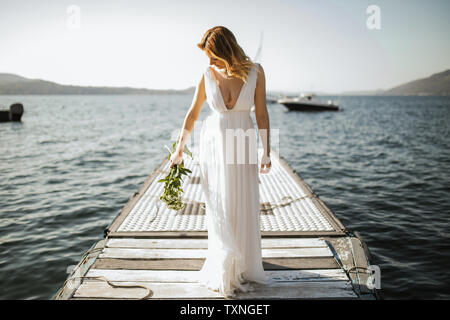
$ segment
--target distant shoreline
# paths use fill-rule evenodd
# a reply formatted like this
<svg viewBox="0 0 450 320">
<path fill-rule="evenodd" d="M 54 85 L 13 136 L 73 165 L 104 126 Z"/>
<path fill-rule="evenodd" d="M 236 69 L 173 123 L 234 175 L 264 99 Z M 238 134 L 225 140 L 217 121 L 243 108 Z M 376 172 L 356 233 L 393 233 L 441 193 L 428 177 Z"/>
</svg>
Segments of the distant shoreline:
<svg viewBox="0 0 450 320">
<path fill-rule="evenodd" d="M 154 89 L 123 87 L 107 87 L 85 86 L 63 85 L 57 83 L 39 79 L 30 79 L 13 74 L 5 73 L 0 73 L 0 95 L 162 95 L 172 95 L 195 94 L 196 87 L 190 87 L 182 90 L 170 89 Z M 450 96 L 450 69 L 448 70 L 434 74 L 428 77 L 408 82 L 386 90 L 376 90 L 348 91 L 340 93 L 328 93 L 314 92 L 319 96 Z M 267 91 L 267 94 L 282 95 L 297 95 L 301 92 L 281 91 L 273 90 L 275 91 Z"/>
</svg>

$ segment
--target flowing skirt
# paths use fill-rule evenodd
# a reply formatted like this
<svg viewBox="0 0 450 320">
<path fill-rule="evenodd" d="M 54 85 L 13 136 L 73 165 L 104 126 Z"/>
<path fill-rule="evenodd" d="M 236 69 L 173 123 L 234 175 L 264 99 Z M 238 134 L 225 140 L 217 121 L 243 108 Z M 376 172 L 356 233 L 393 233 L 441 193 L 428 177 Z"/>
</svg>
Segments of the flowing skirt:
<svg viewBox="0 0 450 320">
<path fill-rule="evenodd" d="M 198 274 L 198 281 L 214 291 L 218 291 L 226 297 L 234 296 L 236 288 L 246 292 L 252 289 L 249 282 L 268 283 L 268 278 L 264 271 L 262 263 L 260 221 L 259 168 L 257 156 L 257 136 L 250 113 L 236 111 L 227 113 L 212 113 L 203 123 L 200 134 L 199 149 L 199 160 L 201 185 L 205 200 L 206 216 L 206 221 L 208 232 L 208 248 L 205 262 Z"/>
</svg>

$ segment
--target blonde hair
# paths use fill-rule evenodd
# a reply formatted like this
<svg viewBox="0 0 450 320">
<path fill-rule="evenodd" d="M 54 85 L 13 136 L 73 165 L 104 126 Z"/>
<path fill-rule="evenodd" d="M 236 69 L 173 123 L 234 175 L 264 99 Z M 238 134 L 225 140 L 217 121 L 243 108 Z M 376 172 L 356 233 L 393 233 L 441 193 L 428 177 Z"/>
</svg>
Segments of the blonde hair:
<svg viewBox="0 0 450 320">
<path fill-rule="evenodd" d="M 231 31 L 225 27 L 221 26 L 216 26 L 208 30 L 207 30 L 202 39 L 197 45 L 200 49 L 208 53 L 225 64 L 228 77 L 229 76 L 239 78 L 246 82 L 250 71 L 252 67 L 256 67 L 255 63 L 247 56 L 237 42 L 235 37 Z"/>
</svg>

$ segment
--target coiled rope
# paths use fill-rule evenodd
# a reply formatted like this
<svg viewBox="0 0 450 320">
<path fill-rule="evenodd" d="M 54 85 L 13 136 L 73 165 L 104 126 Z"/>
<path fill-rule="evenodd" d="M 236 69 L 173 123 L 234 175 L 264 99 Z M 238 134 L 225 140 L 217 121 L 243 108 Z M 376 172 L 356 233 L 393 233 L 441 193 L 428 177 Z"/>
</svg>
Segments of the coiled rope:
<svg viewBox="0 0 450 320">
<path fill-rule="evenodd" d="M 84 279 L 97 280 L 101 280 L 105 282 L 110 286 L 113 288 L 127 288 L 131 289 L 136 288 L 141 288 L 147 290 L 147 294 L 146 295 L 142 297 L 137 299 L 137 300 L 141 300 L 146 299 L 152 296 L 153 296 L 153 291 L 149 288 L 143 285 L 118 285 L 113 283 L 105 277 L 103 276 L 78 276 L 74 277 L 71 277 L 64 282 L 64 286 L 69 281 L 71 281 L 77 279 L 81 279 L 86 280 Z"/>
<path fill-rule="evenodd" d="M 62 287 L 65 288 L 69 281 L 72 281 L 76 279 L 81 279 L 100 280 L 105 282 L 113 288 L 127 288 L 131 289 L 140 288 L 147 290 L 147 294 L 142 297 L 136 300 L 141 300 L 146 299 L 153 296 L 153 291 L 146 286 L 142 285 L 118 285 L 113 283 L 104 276 L 71 276 L 65 280 Z M 87 262 L 89 254 L 94 252 L 101 251 L 105 248 L 101 247 L 102 248 L 93 248 L 88 250 L 83 254 L 81 258 L 82 260 L 78 267 L 80 267 Z M 63 293 L 62 289 L 58 296 L 59 296 Z"/>
<path fill-rule="evenodd" d="M 318 196 L 314 193 L 310 194 L 312 195 L 308 195 L 299 197 L 292 199 L 292 197 L 290 196 L 286 196 L 282 197 L 281 202 L 273 204 L 271 203 L 270 202 L 267 206 L 266 203 L 264 208 L 259 210 L 262 211 L 271 211 L 276 208 L 287 206 L 293 203 L 294 202 L 308 198 L 317 198 Z M 266 207 L 270 207 L 268 208 L 267 209 Z"/>
</svg>

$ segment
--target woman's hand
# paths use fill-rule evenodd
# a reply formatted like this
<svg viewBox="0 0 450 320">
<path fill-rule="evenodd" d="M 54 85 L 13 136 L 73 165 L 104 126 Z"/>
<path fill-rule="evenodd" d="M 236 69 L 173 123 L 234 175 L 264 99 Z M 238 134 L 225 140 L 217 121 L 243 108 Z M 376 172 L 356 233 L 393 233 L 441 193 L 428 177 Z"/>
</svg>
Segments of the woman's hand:
<svg viewBox="0 0 450 320">
<path fill-rule="evenodd" d="M 260 173 L 262 174 L 266 174 L 270 172 L 271 166 L 271 162 L 270 155 L 264 154 L 261 159 L 261 164 Z"/>
<path fill-rule="evenodd" d="M 171 163 L 170 168 L 177 164 L 177 165 L 181 163 L 183 159 L 183 150 L 181 150 L 177 148 L 173 154 L 172 152 L 170 159 Z"/>
</svg>

